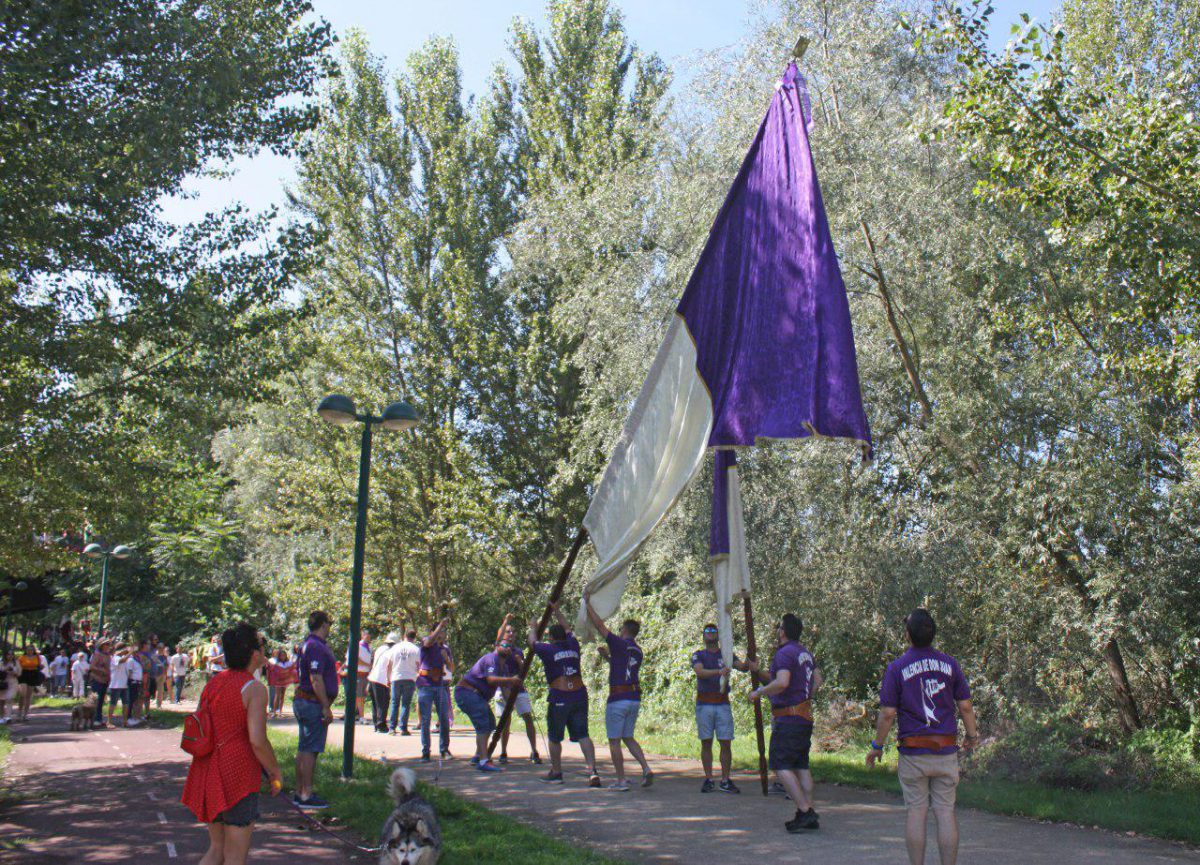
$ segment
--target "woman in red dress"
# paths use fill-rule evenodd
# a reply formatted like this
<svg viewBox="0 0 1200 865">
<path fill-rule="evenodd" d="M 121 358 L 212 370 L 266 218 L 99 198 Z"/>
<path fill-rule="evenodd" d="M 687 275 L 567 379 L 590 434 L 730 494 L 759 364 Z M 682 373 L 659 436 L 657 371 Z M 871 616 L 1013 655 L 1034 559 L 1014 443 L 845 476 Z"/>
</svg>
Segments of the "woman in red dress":
<svg viewBox="0 0 1200 865">
<path fill-rule="evenodd" d="M 213 676 L 199 698 L 211 709 L 214 747 L 209 755 L 193 758 L 181 798 L 201 822 L 209 824 L 210 847 L 200 865 L 241 865 L 246 862 L 254 822 L 259 818 L 259 792 L 263 771 L 267 773 L 273 795 L 277 795 L 282 785 L 280 769 L 266 732 L 267 690 L 252 674 L 266 663 L 261 638 L 251 625 L 240 624 L 221 635 L 227 669 Z"/>
</svg>

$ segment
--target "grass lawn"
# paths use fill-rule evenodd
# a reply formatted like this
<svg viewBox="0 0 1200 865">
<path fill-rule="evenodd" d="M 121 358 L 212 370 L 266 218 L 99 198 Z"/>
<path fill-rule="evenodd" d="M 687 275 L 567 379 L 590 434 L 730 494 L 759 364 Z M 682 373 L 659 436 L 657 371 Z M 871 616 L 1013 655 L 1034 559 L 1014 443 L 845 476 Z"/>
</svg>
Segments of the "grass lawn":
<svg viewBox="0 0 1200 865">
<path fill-rule="evenodd" d="M 996 813 L 1092 826 L 1200 844 L 1200 789 L 1087 791 L 1057 788 L 993 779 L 966 779 L 958 790 L 959 805 Z M 836 752 L 812 753 L 811 768 L 816 781 L 862 787 L 900 794 L 895 771 L 896 752 L 894 747 L 888 749 L 885 767 L 868 770 L 864 764 L 865 749 Z M 698 758 L 700 748 L 693 733 L 650 728 L 639 730 L 638 738 L 647 752 L 671 756 Z M 733 741 L 733 762 L 736 769 L 758 770 L 756 739 L 751 731 Z"/>
<path fill-rule="evenodd" d="M 477 805 L 445 789 L 421 784 L 421 794 L 435 806 L 443 836 L 443 865 L 558 865 L 567 862 L 577 865 L 616 865 L 619 861 L 570 844 Z M 354 780 L 347 782 L 340 779 L 342 751 L 331 746 L 318 760 L 316 788 L 331 804 L 330 811 L 373 846 L 393 806 L 385 787 L 393 769 L 375 761 L 356 756 Z M 294 734 L 271 728 L 269 734 L 282 766 L 285 779 L 291 777 L 297 739 Z"/>
</svg>

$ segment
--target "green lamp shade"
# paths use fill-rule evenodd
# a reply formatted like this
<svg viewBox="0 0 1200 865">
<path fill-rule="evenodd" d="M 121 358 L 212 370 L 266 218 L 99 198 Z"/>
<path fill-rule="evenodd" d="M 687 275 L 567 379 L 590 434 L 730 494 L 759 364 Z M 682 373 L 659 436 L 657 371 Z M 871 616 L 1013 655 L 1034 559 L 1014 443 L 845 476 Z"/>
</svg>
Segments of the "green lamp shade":
<svg viewBox="0 0 1200 865">
<path fill-rule="evenodd" d="M 125 545 L 117 545 L 112 551 L 113 558 L 114 557 L 121 560 L 129 558 L 132 554 L 132 549 Z"/>
<path fill-rule="evenodd" d="M 352 423 L 356 420 L 356 415 L 354 403 L 348 396 L 334 394 L 325 397 L 318 406 L 318 414 L 327 421 L 336 425 L 346 425 Z"/>
<path fill-rule="evenodd" d="M 386 428 L 392 430 L 405 430 L 415 426 L 420 422 L 420 416 L 413 406 L 404 401 L 397 401 L 387 406 L 382 415 L 382 425 Z"/>
<path fill-rule="evenodd" d="M 100 558 L 105 555 L 105 551 L 101 545 L 97 543 L 90 543 L 83 550 L 84 554 L 93 558 Z"/>
</svg>

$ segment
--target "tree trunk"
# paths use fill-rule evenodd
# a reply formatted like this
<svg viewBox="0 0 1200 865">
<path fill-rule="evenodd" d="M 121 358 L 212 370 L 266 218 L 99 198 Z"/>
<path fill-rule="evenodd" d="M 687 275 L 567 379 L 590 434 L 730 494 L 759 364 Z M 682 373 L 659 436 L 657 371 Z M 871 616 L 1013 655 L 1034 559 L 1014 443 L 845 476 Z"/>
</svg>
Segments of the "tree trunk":
<svg viewBox="0 0 1200 865">
<path fill-rule="evenodd" d="M 1143 726 L 1135 699 L 1130 685 L 1122 655 L 1116 637 L 1111 637 L 1105 645 L 1103 655 L 1112 684 L 1118 711 L 1119 720 L 1125 733 L 1132 733 Z"/>
</svg>

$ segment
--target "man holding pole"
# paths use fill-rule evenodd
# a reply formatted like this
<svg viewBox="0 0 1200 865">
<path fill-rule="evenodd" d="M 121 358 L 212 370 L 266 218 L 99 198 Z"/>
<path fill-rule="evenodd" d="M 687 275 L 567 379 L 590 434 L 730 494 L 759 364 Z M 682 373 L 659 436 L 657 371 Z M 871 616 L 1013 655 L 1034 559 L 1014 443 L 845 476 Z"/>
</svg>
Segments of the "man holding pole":
<svg viewBox="0 0 1200 865">
<path fill-rule="evenodd" d="M 607 645 L 600 647 L 600 653 L 609 663 L 609 695 L 606 707 L 606 730 L 616 778 L 610 789 L 620 792 L 628 792 L 631 788 L 624 775 L 624 760 L 621 748 L 623 742 L 642 769 L 642 787 L 650 787 L 653 781 L 653 773 L 634 734 L 640 707 L 639 672 L 644 656 L 635 639 L 640 631 L 640 623 L 631 619 L 624 622 L 619 636 L 613 634 L 591 605 L 589 592 L 585 589 L 583 599 L 589 620 L 605 640 Z"/>
<path fill-rule="evenodd" d="M 496 720 L 490 704 L 497 687 L 520 687 L 521 681 L 516 663 L 512 653 L 512 643 L 502 639 L 497 644 L 495 650 L 480 657 L 459 682 L 455 690 L 455 702 L 471 721 L 476 737 L 476 750 L 471 762 L 480 771 L 486 773 L 504 771 L 490 761 L 487 751 L 488 740 L 496 725 Z"/>
<path fill-rule="evenodd" d="M 500 741 L 501 753 L 497 763 L 504 765 L 508 763 L 507 749 L 510 733 L 512 711 L 506 713 L 506 707 L 510 698 L 515 699 L 514 711 L 524 721 L 531 752 L 530 762 L 539 765 L 543 762 L 537 748 L 536 732 L 533 720 L 531 700 L 525 686 L 522 684 L 515 688 L 498 688 L 496 698 L 496 710 L 505 719 Z M 512 613 L 508 613 L 505 617 L 497 633 L 497 643 L 507 641 L 513 646 L 512 653 L 518 670 L 523 669 L 524 655 L 516 648 L 515 629 L 511 624 Z"/>
<path fill-rule="evenodd" d="M 749 693 L 749 699 L 754 703 L 765 695 L 771 701 L 772 729 L 769 754 L 770 765 L 798 808 L 794 818 L 784 824 L 790 834 L 819 828 L 818 816 L 813 807 L 813 781 L 808 767 L 813 726 L 812 697 L 821 685 L 822 679 L 812 655 L 799 641 L 803 628 L 801 620 L 792 613 L 783 616 L 777 630 L 778 647 L 771 663 L 769 675 L 763 675 L 755 662 L 747 666 L 763 684 Z"/>
<path fill-rule="evenodd" d="M 422 761 L 430 762 L 432 712 L 436 709 L 439 726 L 439 754 L 444 759 L 450 759 L 449 743 L 450 733 L 448 678 L 454 671 L 453 661 L 445 644 L 445 634 L 449 618 L 443 618 L 429 635 L 422 640 L 419 655 L 419 666 L 416 682 L 421 731 Z"/>
<path fill-rule="evenodd" d="M 899 761 L 898 774 L 907 810 L 906 841 L 910 862 L 918 865 L 925 860 L 927 814 L 931 803 L 937 822 L 941 865 L 955 865 L 959 838 L 954 808 L 959 775 L 956 708 L 962 719 L 966 734 L 962 747 L 969 751 L 978 741 L 977 723 L 967 682 L 955 658 L 932 648 L 937 624 L 925 609 L 916 609 L 907 618 L 905 623 L 910 649 L 887 666 L 881 688 L 876 734 L 865 762 L 871 768 L 882 755 L 888 734 L 898 716 Z"/>
<path fill-rule="evenodd" d="M 693 653 L 691 661 L 697 680 L 696 721 L 698 737 L 701 743 L 701 762 L 706 776 L 700 791 L 706 794 L 716 789 L 728 794 L 737 794 L 741 792 L 731 778 L 732 753 L 731 744 L 734 737 L 734 721 L 728 695 L 731 669 L 723 664 L 719 643 L 719 632 L 716 625 L 709 623 L 702 628 L 704 648 Z M 714 735 L 720 745 L 721 780 L 718 789 L 713 782 L 713 755 L 712 740 Z M 735 668 L 745 671 L 746 665 L 734 659 Z"/>
<path fill-rule="evenodd" d="M 589 787 L 598 788 L 602 785 L 595 768 L 595 753 L 588 729 L 588 695 L 580 673 L 580 645 L 568 626 L 556 603 L 551 602 L 550 608 L 557 621 L 547 629 L 551 642 L 539 642 L 537 638 L 538 623 L 532 620 L 529 625 L 528 642 L 533 652 L 542 660 L 549 686 L 547 722 L 551 769 L 541 780 L 547 783 L 563 783 L 561 760 L 564 734 L 579 745 L 585 759 L 589 775 Z"/>
</svg>

